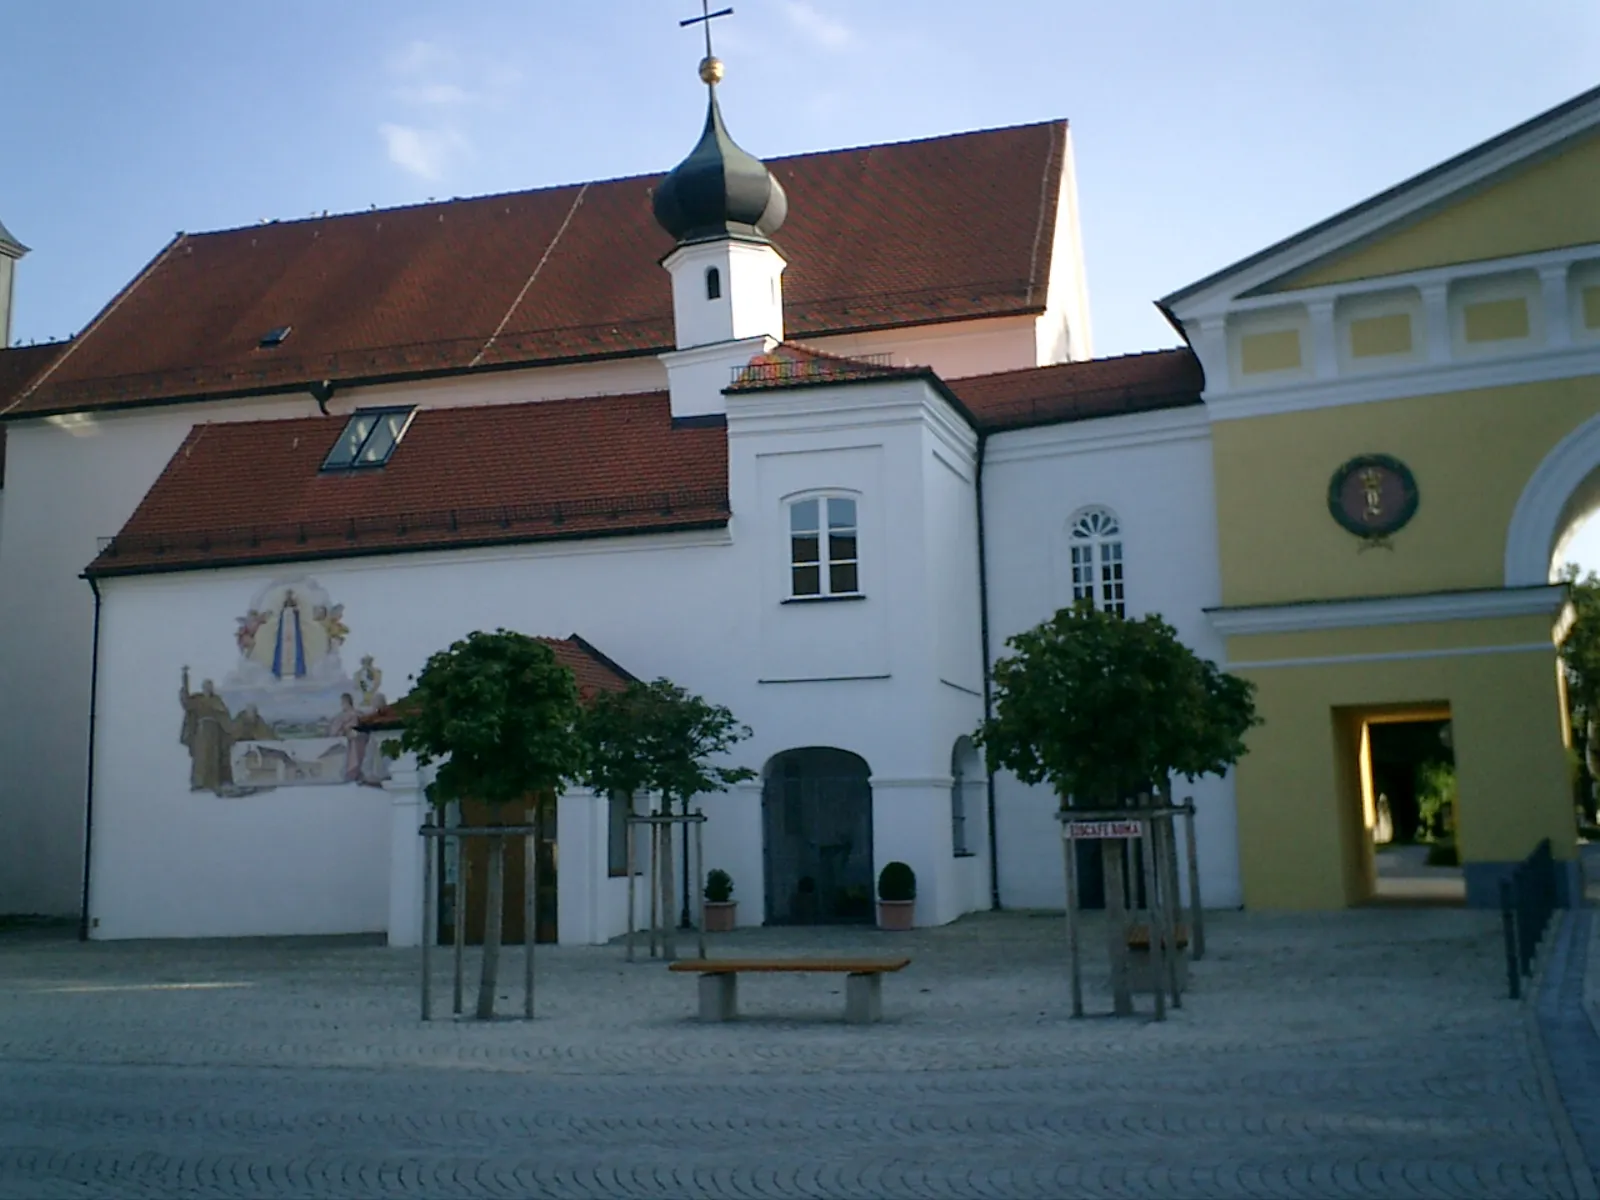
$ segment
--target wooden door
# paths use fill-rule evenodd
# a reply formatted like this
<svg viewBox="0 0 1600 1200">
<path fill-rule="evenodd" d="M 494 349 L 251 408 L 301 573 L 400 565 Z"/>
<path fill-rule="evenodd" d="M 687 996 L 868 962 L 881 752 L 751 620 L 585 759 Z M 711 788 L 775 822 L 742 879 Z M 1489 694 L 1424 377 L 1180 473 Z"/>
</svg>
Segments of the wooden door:
<svg viewBox="0 0 1600 1200">
<path fill-rule="evenodd" d="M 557 811 L 555 796 L 547 796 L 530 805 L 536 813 L 536 854 L 535 944 L 554 944 L 557 940 L 558 857 L 556 841 Z M 460 872 L 467 945 L 481 945 L 487 901 L 487 870 L 490 839 L 473 836 L 460 841 Z M 505 837 L 504 880 L 503 945 L 521 945 L 526 937 L 524 900 L 526 889 L 525 850 L 522 836 Z M 521 823 L 524 809 L 506 806 L 497 819 L 490 806 L 470 801 L 461 805 L 461 824 L 472 826 Z M 448 902 L 450 882 L 441 878 L 440 943 L 450 943 L 455 936 L 448 917 L 458 909 Z"/>
</svg>

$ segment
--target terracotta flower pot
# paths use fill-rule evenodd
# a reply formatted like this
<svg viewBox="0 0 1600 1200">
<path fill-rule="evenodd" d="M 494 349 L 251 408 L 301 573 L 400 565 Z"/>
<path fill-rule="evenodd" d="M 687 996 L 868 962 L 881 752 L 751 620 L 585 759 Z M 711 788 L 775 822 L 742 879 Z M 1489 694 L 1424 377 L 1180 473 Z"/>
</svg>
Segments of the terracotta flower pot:
<svg viewBox="0 0 1600 1200">
<path fill-rule="evenodd" d="M 881 929 L 892 931 L 908 931 L 913 928 L 914 900 L 900 901 L 878 900 L 878 924 Z"/>
<path fill-rule="evenodd" d="M 729 932 L 735 930 L 737 901 L 716 902 L 707 900 L 704 904 L 704 920 L 706 932 Z"/>
</svg>

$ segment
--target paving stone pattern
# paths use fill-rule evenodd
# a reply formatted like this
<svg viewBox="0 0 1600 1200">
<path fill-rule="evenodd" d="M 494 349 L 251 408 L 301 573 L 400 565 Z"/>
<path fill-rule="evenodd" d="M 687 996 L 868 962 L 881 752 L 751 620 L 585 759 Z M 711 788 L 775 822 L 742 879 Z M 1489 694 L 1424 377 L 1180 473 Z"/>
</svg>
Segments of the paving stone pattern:
<svg viewBox="0 0 1600 1200">
<path fill-rule="evenodd" d="M 1585 1004 L 1585 985 L 1596 936 L 1600 936 L 1593 910 L 1584 909 L 1558 918 L 1545 959 L 1542 984 L 1536 1007 L 1541 1032 L 1558 1089 L 1574 1133 L 1592 1173 L 1600 1179 L 1600 1031 L 1596 1027 L 1593 1010 Z"/>
<path fill-rule="evenodd" d="M 30 1197 L 206 1196 L 907 1197 L 1560 1197 L 1577 1195 L 1537 1073 L 1521 1006 L 1505 999 L 1497 916 L 1462 910 L 1367 911 L 1297 916 L 1218 914 L 1183 1008 L 1166 1021 L 1069 1018 L 1061 918 L 994 913 L 903 936 L 862 929 L 742 931 L 713 939 L 713 955 L 908 952 L 914 965 L 885 981 L 882 1025 L 844 1026 L 842 980 L 825 976 L 752 977 L 741 981 L 741 1021 L 712 1027 L 695 1023 L 695 981 L 654 963 L 623 964 L 620 947 L 540 949 L 535 1023 L 418 1021 L 417 953 L 344 943 L 81 944 L 38 937 L 0 937 L 0 1196 Z M 502 1008 L 519 1011 L 515 951 Z M 1110 1006 L 1098 973 L 1090 977 L 1091 1004 Z"/>
</svg>

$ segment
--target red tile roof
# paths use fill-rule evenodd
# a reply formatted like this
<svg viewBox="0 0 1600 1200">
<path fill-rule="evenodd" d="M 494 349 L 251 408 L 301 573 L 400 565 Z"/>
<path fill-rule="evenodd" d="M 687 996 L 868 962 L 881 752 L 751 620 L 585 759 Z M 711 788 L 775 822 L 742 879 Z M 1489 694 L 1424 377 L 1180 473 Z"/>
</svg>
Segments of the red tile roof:
<svg viewBox="0 0 1600 1200">
<path fill-rule="evenodd" d="M 662 351 L 673 345 L 670 287 L 657 263 L 672 244 L 652 218 L 649 195 L 660 176 L 639 177 L 179 237 L 106 307 L 45 374 L 0 412 L 14 416 L 299 388 L 310 382 L 363 380 Z M 919 141 L 775 159 L 769 165 L 788 191 L 791 216 L 776 240 L 789 263 L 784 282 L 787 326 L 799 337 L 1038 311 L 1044 306 L 1067 126 L 1059 121 Z M 263 334 L 286 325 L 292 332 L 276 349 L 258 348 Z"/>
<path fill-rule="evenodd" d="M 970 412 L 982 430 L 993 432 L 1201 404 L 1204 376 L 1199 362 L 1191 350 L 1184 347 L 962 378 L 946 385 Z"/>
<path fill-rule="evenodd" d="M 637 678 L 619 666 L 580 636 L 575 633 L 564 639 L 541 637 L 537 639 L 550 647 L 557 662 L 571 670 L 577 683 L 580 701 L 586 703 L 599 692 L 621 692 Z M 391 704 L 380 707 L 360 722 L 361 730 L 390 730 L 402 727 L 409 707 L 405 697 Z"/>
<path fill-rule="evenodd" d="M 0 410 L 4 410 L 44 366 L 69 343 L 56 342 L 0 349 Z M 6 439 L 5 425 L 0 423 L 0 487 L 4 487 Z"/>
<path fill-rule="evenodd" d="M 142 574 L 161 571 L 722 526 L 728 519 L 726 429 L 717 425 L 674 428 L 666 393 L 419 411 L 385 467 L 324 474 L 321 463 L 347 423 L 343 416 L 196 425 L 122 530 L 88 568 L 92 575 Z"/>
<path fill-rule="evenodd" d="M 26 386 L 47 363 L 71 343 L 67 342 L 52 342 L 34 345 L 0 348 L 0 409 L 3 409 L 20 396 Z"/>
<path fill-rule="evenodd" d="M 755 355 L 739 373 L 728 391 L 736 392 L 778 389 L 800 385 L 815 385 L 851 381 L 925 375 L 927 368 L 891 365 L 887 355 L 850 357 L 833 354 L 787 340 L 768 352 Z"/>
</svg>

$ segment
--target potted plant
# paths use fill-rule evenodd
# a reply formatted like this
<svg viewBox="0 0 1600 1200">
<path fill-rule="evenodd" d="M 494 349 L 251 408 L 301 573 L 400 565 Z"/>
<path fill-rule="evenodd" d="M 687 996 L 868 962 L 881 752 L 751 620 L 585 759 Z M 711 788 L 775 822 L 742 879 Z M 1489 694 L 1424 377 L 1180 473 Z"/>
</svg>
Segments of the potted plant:
<svg viewBox="0 0 1600 1200">
<path fill-rule="evenodd" d="M 916 887 L 914 870 L 904 862 L 894 861 L 885 865 L 878 878 L 878 921 L 880 928 L 887 930 L 905 931 L 912 929 Z"/>
<path fill-rule="evenodd" d="M 722 869 L 712 869 L 707 875 L 704 891 L 704 920 L 706 932 L 729 932 L 735 928 L 737 902 L 732 899 L 733 883 L 730 875 Z"/>
</svg>

